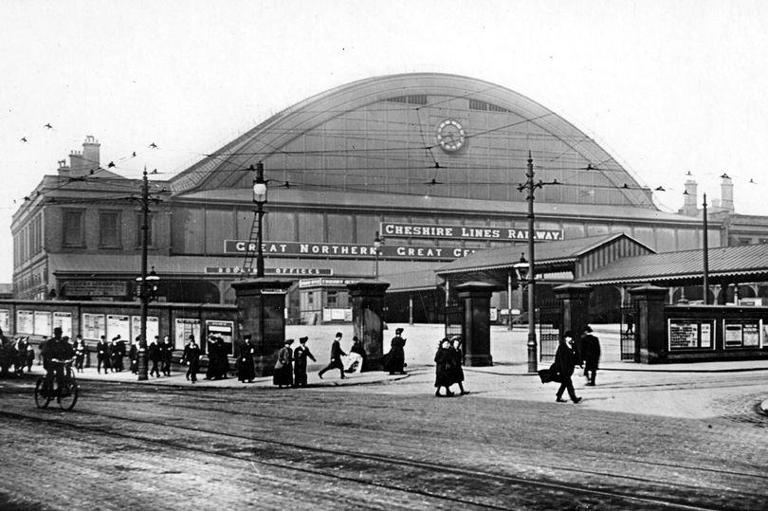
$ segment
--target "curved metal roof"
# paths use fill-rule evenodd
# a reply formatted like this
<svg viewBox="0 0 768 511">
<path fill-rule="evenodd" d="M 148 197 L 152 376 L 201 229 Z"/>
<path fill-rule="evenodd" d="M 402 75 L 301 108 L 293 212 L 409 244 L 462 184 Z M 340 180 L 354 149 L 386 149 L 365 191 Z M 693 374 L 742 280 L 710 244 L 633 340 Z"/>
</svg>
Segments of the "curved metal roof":
<svg viewBox="0 0 768 511">
<path fill-rule="evenodd" d="M 245 170 L 258 161 L 264 161 L 271 178 L 312 186 L 349 191 L 366 190 L 393 193 L 420 193 L 417 186 L 434 184 L 432 195 L 509 201 L 511 197 L 497 197 L 500 185 L 514 187 L 512 180 L 523 181 L 528 149 L 533 151 L 538 177 L 571 181 L 570 186 L 584 186 L 586 191 L 579 195 L 539 191 L 537 201 L 624 205 L 655 209 L 648 190 L 593 140 L 557 114 L 523 95 L 499 85 L 464 76 L 432 73 L 415 73 L 374 77 L 343 85 L 304 100 L 273 116 L 174 177 L 170 185 L 175 193 L 222 188 L 246 187 L 252 177 Z M 469 148 L 452 154 L 442 152 L 434 135 L 435 122 L 447 118 L 462 119 L 470 125 L 466 134 Z M 485 184 L 488 197 L 473 196 L 465 190 Z M 483 178 L 491 182 L 478 184 Z M 364 177 L 359 170 L 368 171 Z"/>
</svg>

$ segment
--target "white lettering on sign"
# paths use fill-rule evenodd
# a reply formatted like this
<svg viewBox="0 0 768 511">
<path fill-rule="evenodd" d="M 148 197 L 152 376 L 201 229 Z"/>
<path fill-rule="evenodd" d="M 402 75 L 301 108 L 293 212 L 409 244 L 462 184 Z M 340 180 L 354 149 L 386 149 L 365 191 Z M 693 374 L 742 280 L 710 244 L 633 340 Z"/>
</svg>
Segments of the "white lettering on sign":
<svg viewBox="0 0 768 511">
<path fill-rule="evenodd" d="M 457 225 L 449 226 L 406 224 L 382 222 L 379 229 L 385 237 L 404 238 L 442 238 L 503 241 L 523 241 L 528 239 L 528 228 L 521 229 L 495 226 L 463 226 Z M 561 240 L 565 237 L 562 229 L 540 229 L 536 228 L 534 232 L 534 241 L 552 241 Z"/>
</svg>

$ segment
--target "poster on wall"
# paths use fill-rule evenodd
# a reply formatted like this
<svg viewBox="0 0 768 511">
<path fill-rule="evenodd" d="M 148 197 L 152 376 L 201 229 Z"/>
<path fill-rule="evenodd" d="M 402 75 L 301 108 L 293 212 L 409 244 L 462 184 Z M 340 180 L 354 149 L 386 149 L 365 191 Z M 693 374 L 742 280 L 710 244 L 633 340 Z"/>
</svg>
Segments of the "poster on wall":
<svg viewBox="0 0 768 511">
<path fill-rule="evenodd" d="M 670 350 L 681 349 L 689 349 L 698 347 L 699 323 L 691 320 L 674 320 L 670 319 L 668 326 L 669 330 L 668 335 Z"/>
<path fill-rule="evenodd" d="M 0 327 L 4 334 L 10 334 L 9 325 L 9 321 L 10 311 L 6 309 L 0 309 Z"/>
<path fill-rule="evenodd" d="M 176 318 L 173 338 L 174 344 L 174 349 L 181 349 L 185 346 L 186 342 L 190 335 L 193 335 L 198 344 L 201 344 L 200 340 L 201 330 L 201 323 L 199 319 L 181 318 Z"/>
<path fill-rule="evenodd" d="M 147 342 L 150 343 L 157 337 L 159 337 L 159 317 L 147 316 Z M 140 336 L 141 332 L 141 316 L 131 316 L 131 335 L 130 339 L 133 340 Z"/>
<path fill-rule="evenodd" d="M 16 327 L 16 334 L 25 334 L 30 335 L 34 334 L 34 312 L 26 310 L 17 310 Z"/>
<path fill-rule="evenodd" d="M 109 340 L 113 339 L 119 335 L 121 339 L 130 342 L 132 341 L 130 334 L 130 327 L 129 316 L 125 315 L 107 315 L 106 325 L 107 339 Z"/>
<path fill-rule="evenodd" d="M 700 325 L 701 331 L 701 348 L 712 348 L 712 325 L 709 323 L 703 323 Z"/>
<path fill-rule="evenodd" d="M 741 347 L 743 344 L 743 327 L 741 323 L 731 323 L 725 322 L 724 327 L 724 344 L 725 348 L 732 348 Z"/>
<path fill-rule="evenodd" d="M 51 312 L 43 311 L 34 311 L 34 334 L 39 336 L 52 337 L 52 329 L 51 322 L 52 324 Z"/>
<path fill-rule="evenodd" d="M 206 320 L 205 324 L 206 326 L 206 333 L 208 337 L 213 336 L 222 338 L 227 348 L 226 353 L 233 354 L 234 322 L 222 320 Z"/>
<path fill-rule="evenodd" d="M 102 314 L 97 314 L 83 313 L 81 320 L 83 338 L 91 340 L 99 340 L 102 335 L 106 335 L 106 325 L 105 316 Z"/>
<path fill-rule="evenodd" d="M 756 320 L 755 322 L 745 323 L 743 325 L 743 347 L 758 347 L 760 344 L 760 338 L 761 326 L 762 320 L 759 324 Z"/>
<path fill-rule="evenodd" d="M 54 329 L 58 327 L 62 329 L 62 336 L 72 337 L 72 314 L 68 312 L 53 312 L 53 327 Z"/>
</svg>

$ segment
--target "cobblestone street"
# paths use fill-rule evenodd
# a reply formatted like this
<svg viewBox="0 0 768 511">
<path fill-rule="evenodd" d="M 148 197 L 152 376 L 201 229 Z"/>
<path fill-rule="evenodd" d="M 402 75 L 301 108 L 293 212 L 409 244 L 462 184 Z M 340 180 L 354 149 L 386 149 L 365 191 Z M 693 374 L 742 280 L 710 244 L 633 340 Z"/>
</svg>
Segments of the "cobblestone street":
<svg viewBox="0 0 768 511">
<path fill-rule="evenodd" d="M 608 411 L 598 398 L 584 400 L 587 406 L 546 402 L 512 388 L 523 378 L 469 373 L 473 393 L 459 398 L 435 400 L 429 387 L 430 369 L 422 367 L 405 380 L 346 388 L 315 388 L 302 391 L 265 388 L 194 388 L 83 381 L 81 399 L 73 412 L 36 409 L 32 398 L 33 379 L 0 380 L 0 429 L 3 445 L 0 457 L 0 508 L 15 510 L 48 509 L 228 509 L 235 508 L 278 509 L 294 508 L 453 509 L 765 509 L 768 481 L 768 418 L 757 414 L 755 406 L 764 395 L 753 377 L 741 373 L 710 375 L 712 397 L 707 418 L 690 417 L 685 414 L 649 414 Z M 624 398 L 649 400 L 658 387 L 643 391 L 642 374 Z M 665 393 L 686 392 L 686 386 L 669 381 Z M 610 383 L 593 391 L 612 393 Z"/>
</svg>

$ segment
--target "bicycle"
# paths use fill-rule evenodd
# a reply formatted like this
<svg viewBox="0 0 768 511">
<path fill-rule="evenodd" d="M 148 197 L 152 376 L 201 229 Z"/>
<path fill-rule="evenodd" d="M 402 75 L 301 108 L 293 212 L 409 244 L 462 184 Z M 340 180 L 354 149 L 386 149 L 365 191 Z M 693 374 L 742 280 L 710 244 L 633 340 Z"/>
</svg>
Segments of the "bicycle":
<svg viewBox="0 0 768 511">
<path fill-rule="evenodd" d="M 54 374 L 52 379 L 53 389 L 47 388 L 45 375 L 40 377 L 37 381 L 34 394 L 35 402 L 37 407 L 42 409 L 47 408 L 51 400 L 56 399 L 61 409 L 68 411 L 73 409 L 77 401 L 79 393 L 79 389 L 75 375 L 72 369 L 72 364 L 74 359 L 63 360 L 51 359 L 50 364 L 63 365 L 63 375 Z"/>
</svg>

